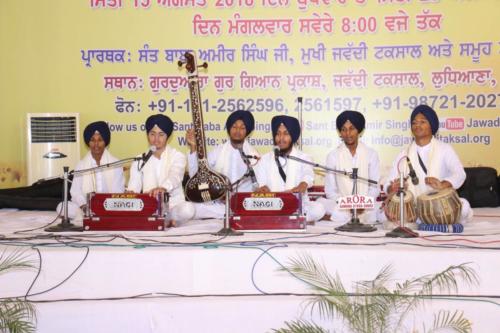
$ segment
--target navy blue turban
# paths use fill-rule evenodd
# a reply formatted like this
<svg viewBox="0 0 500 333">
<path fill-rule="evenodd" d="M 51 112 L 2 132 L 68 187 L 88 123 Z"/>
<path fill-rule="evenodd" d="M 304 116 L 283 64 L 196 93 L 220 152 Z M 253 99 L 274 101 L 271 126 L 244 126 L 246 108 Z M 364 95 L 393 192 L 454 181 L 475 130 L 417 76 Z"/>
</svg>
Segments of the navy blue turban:
<svg viewBox="0 0 500 333">
<path fill-rule="evenodd" d="M 431 127 L 432 135 L 436 134 L 439 128 L 439 120 L 437 114 L 432 108 L 427 105 L 418 105 L 413 111 L 410 118 L 410 120 L 412 123 L 417 114 L 421 113 L 428 121 L 429 122 Z"/>
<path fill-rule="evenodd" d="M 279 115 L 272 118 L 271 125 L 273 137 L 274 138 L 280 125 L 283 124 L 287 129 L 292 139 L 292 144 L 296 143 L 299 137 L 301 132 L 300 123 L 296 118 L 288 116 L 283 115 Z"/>
<path fill-rule="evenodd" d="M 106 146 L 108 146 L 110 142 L 110 136 L 111 136 L 109 127 L 107 123 L 103 121 L 99 121 L 88 124 L 84 130 L 83 136 L 86 144 L 89 145 L 89 143 L 93 135 L 97 132 L 99 133 L 104 141 Z"/>
<path fill-rule="evenodd" d="M 231 113 L 226 122 L 226 128 L 228 135 L 230 132 L 231 128 L 237 120 L 242 120 L 245 125 L 246 129 L 246 136 L 247 136 L 253 131 L 254 127 L 254 123 L 255 123 L 253 115 L 249 111 L 239 110 L 238 110 Z"/>
<path fill-rule="evenodd" d="M 148 134 L 154 126 L 157 125 L 162 131 L 166 133 L 167 137 L 171 137 L 170 136 L 173 130 L 173 123 L 170 118 L 166 116 L 161 114 L 159 114 L 148 117 L 145 124 L 146 130 Z"/>
<path fill-rule="evenodd" d="M 360 133 L 365 129 L 365 119 L 362 113 L 355 111 L 346 110 L 341 113 L 337 116 L 336 123 L 337 130 L 340 132 L 343 125 L 349 120 L 357 130 L 359 134 Z"/>
</svg>

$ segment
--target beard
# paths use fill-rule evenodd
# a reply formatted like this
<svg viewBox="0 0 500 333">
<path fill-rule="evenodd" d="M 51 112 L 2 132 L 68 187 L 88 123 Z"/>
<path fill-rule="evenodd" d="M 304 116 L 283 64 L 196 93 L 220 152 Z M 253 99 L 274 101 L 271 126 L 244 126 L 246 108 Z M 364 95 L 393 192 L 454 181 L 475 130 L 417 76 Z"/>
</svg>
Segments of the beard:
<svg viewBox="0 0 500 333">
<path fill-rule="evenodd" d="M 231 144 L 234 146 L 239 146 L 243 145 L 245 139 L 244 138 L 242 139 L 236 139 L 230 138 Z"/>
<path fill-rule="evenodd" d="M 94 160 L 99 161 L 103 155 L 104 151 L 105 150 L 90 150 L 91 154 L 94 159 Z"/>
<path fill-rule="evenodd" d="M 292 143 L 290 146 L 285 149 L 281 149 L 281 152 L 287 155 L 290 153 L 293 147 Z"/>
<path fill-rule="evenodd" d="M 291 144 L 287 147 L 283 149 L 280 148 L 280 152 L 284 154 L 284 155 L 288 155 L 291 151 L 293 147 L 293 143 L 289 143 Z"/>
<path fill-rule="evenodd" d="M 342 140 L 346 146 L 351 147 L 357 147 L 358 141 L 359 140 L 353 140 L 355 139 L 350 140 L 346 140 L 342 139 Z"/>
</svg>

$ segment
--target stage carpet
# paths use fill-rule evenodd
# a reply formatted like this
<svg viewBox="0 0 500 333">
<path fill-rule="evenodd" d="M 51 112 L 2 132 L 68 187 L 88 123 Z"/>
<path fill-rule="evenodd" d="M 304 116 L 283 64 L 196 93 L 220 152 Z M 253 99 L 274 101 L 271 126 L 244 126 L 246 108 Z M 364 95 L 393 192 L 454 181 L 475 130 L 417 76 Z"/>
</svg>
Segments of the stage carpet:
<svg viewBox="0 0 500 333">
<path fill-rule="evenodd" d="M 321 317 L 316 307 L 312 312 L 309 304 L 313 291 L 306 283 L 284 269 L 294 259 L 309 256 L 322 265 L 334 276 L 338 275 L 348 292 L 353 291 L 353 282 L 374 279 L 383 267 L 390 265 L 392 270 L 390 283 L 395 284 L 409 279 L 439 272 L 451 266 L 466 263 L 477 273 L 479 280 L 476 284 L 459 283 L 457 291 L 443 291 L 428 295 L 424 307 L 411 312 L 405 319 L 403 331 L 422 331 L 432 327 L 433 315 L 440 310 L 461 311 L 472 323 L 473 332 L 497 332 L 500 323 L 500 209 L 475 208 L 475 218 L 460 235 L 420 231 L 418 239 L 388 238 L 382 225 L 376 225 L 379 230 L 369 233 L 348 233 L 335 231 L 336 223 L 321 220 L 300 233 L 246 233 L 242 236 L 213 236 L 223 225 L 219 220 L 192 221 L 163 232 L 94 232 L 48 233 L 42 229 L 56 218 L 56 213 L 0 209 L 0 253 L 5 256 L 20 250 L 32 261 L 34 268 L 0 274 L 0 297 L 24 297 L 33 302 L 37 310 L 37 332 L 267 332 L 283 327 L 285 322 L 298 319 L 312 321 L 332 332 L 348 332 L 348 328 L 340 317 L 328 318 Z"/>
</svg>

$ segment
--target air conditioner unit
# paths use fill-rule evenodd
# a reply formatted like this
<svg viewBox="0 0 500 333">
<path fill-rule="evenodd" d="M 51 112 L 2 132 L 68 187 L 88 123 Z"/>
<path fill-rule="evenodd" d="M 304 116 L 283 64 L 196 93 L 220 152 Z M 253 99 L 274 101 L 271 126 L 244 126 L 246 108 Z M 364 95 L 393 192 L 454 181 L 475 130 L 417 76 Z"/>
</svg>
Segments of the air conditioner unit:
<svg viewBox="0 0 500 333">
<path fill-rule="evenodd" d="M 29 113 L 27 117 L 28 140 L 27 141 L 27 158 L 28 184 L 31 184 L 40 179 L 53 176 L 62 175 L 64 166 L 68 166 L 72 170 L 80 159 L 79 124 L 79 114 L 75 113 L 64 114 L 56 113 Z"/>
</svg>

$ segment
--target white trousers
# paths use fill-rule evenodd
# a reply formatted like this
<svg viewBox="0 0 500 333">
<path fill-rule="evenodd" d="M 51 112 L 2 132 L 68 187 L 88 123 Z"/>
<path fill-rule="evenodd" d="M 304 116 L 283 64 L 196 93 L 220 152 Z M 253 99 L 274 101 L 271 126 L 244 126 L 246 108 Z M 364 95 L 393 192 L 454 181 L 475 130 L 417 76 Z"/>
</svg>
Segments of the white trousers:
<svg viewBox="0 0 500 333">
<path fill-rule="evenodd" d="M 317 202 L 318 201 L 308 201 L 303 204 L 303 210 L 305 214 L 307 223 L 308 222 L 315 222 L 321 220 L 322 218 L 325 214 L 325 209 L 322 204 Z"/>
<path fill-rule="evenodd" d="M 168 214 L 167 214 L 169 219 L 174 220 L 178 223 L 182 223 L 187 221 L 193 219 L 193 218 L 195 214 L 195 208 L 193 202 L 182 201 L 171 207 L 169 207 Z"/>
<path fill-rule="evenodd" d="M 198 203 L 193 203 L 195 210 L 194 219 L 223 219 L 225 216 L 225 204 L 219 201 L 210 201 L 212 202 Z"/>
</svg>

